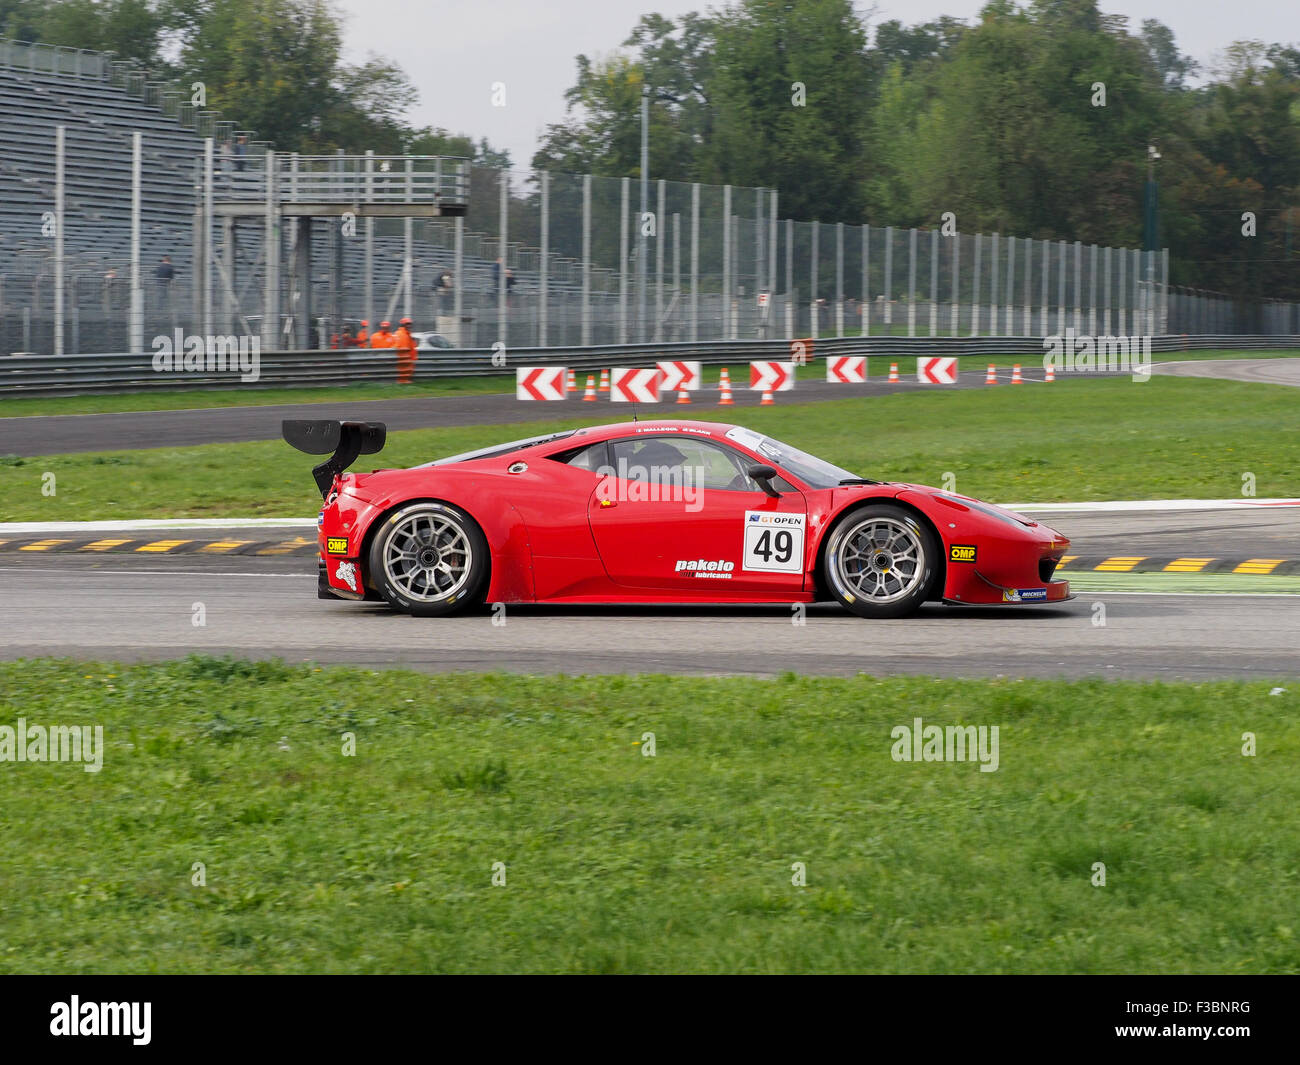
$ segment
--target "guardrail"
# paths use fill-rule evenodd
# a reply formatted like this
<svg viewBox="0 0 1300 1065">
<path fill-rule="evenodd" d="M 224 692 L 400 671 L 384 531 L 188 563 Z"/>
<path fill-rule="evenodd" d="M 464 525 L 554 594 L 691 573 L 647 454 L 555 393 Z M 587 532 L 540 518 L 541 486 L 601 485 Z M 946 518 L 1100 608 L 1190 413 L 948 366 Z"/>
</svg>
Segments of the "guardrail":
<svg viewBox="0 0 1300 1065">
<path fill-rule="evenodd" d="M 16 355 L 0 359 L 0 398 L 166 390 L 338 385 L 395 380 L 397 359 L 391 349 L 340 350 L 271 352 L 260 355 L 257 382 L 241 383 L 238 370 L 167 372 L 154 369 L 152 352 L 61 356 Z M 503 365 L 493 365 L 493 349 L 452 349 L 421 353 L 414 375 L 417 380 L 478 376 L 511 376 L 520 365 L 566 366 L 582 373 L 614 366 L 648 366 L 660 360 L 689 360 L 714 365 L 791 357 L 791 342 L 785 339 L 563 348 L 517 348 L 510 350 Z M 811 357 L 852 355 L 891 358 L 939 355 L 977 360 L 998 355 L 1043 356 L 1043 339 L 1031 337 L 931 338 L 877 337 L 820 338 L 812 343 Z M 1152 338 L 1151 351 L 1163 353 L 1215 349 L 1300 349 L 1300 335 L 1284 336 L 1162 336 Z"/>
</svg>

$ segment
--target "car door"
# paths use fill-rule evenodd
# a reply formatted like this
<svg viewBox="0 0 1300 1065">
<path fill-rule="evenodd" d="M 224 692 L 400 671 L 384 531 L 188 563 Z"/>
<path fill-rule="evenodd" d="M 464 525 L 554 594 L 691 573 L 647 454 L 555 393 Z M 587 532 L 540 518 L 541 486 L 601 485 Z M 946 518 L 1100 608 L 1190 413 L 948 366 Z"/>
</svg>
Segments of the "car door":
<svg viewBox="0 0 1300 1065">
<path fill-rule="evenodd" d="M 744 594 L 775 599 L 804 590 L 807 514 L 803 494 L 778 478 L 779 498 L 771 498 L 745 473 L 755 460 L 714 438 L 682 432 L 633 434 L 610 441 L 609 466 L 591 498 L 588 514 L 592 533 L 606 571 L 612 582 L 629 589 L 670 592 L 675 596 L 727 598 Z"/>
</svg>

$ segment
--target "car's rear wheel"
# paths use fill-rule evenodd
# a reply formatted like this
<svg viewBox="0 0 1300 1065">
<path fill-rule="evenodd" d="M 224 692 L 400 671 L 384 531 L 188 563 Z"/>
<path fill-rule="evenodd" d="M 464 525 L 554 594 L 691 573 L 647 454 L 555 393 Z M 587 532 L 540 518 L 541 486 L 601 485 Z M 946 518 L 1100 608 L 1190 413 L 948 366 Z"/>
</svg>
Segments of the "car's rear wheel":
<svg viewBox="0 0 1300 1065">
<path fill-rule="evenodd" d="M 888 504 L 874 504 L 857 509 L 844 516 L 829 534 L 822 569 L 823 581 L 835 598 L 851 611 L 866 618 L 895 618 L 913 615 L 929 596 L 940 573 L 938 540 L 933 531 L 906 509 Z"/>
<path fill-rule="evenodd" d="M 490 567 L 488 544 L 481 530 L 469 515 L 452 505 L 429 501 L 404 505 L 384 519 L 372 537 L 368 560 L 371 583 L 394 609 L 417 616 L 445 616 L 473 602 L 481 592 Z"/>
</svg>

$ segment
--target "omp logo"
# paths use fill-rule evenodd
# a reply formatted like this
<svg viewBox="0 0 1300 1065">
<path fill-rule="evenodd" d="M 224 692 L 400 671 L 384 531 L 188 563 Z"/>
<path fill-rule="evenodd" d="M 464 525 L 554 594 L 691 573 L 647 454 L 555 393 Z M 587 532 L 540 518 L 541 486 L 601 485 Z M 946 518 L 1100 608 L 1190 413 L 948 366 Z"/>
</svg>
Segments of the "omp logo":
<svg viewBox="0 0 1300 1065">
<path fill-rule="evenodd" d="M 105 1002 L 81 1002 L 78 996 L 72 995 L 69 1002 L 54 1002 L 51 1007 L 50 1034 L 56 1036 L 131 1036 L 134 1045 L 148 1045 L 151 1040 L 151 1003 Z"/>
<path fill-rule="evenodd" d="M 950 548 L 950 560 L 954 562 L 960 562 L 973 563 L 976 561 L 977 549 L 975 545 L 965 545 L 953 544 Z"/>
<path fill-rule="evenodd" d="M 346 555 L 348 552 L 348 541 L 346 537 L 328 537 L 326 543 L 327 551 L 332 554 Z"/>
<path fill-rule="evenodd" d="M 734 569 L 734 562 L 723 560 L 676 560 L 674 573 L 691 572 L 698 578 L 730 579 L 731 573 Z"/>
</svg>

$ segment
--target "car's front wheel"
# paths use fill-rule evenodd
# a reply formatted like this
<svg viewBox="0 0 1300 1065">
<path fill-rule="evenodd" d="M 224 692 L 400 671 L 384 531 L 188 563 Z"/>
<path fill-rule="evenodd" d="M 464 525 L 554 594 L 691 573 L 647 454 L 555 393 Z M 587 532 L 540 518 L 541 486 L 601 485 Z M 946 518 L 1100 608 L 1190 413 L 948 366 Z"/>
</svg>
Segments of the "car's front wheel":
<svg viewBox="0 0 1300 1065">
<path fill-rule="evenodd" d="M 875 504 L 856 509 L 844 516 L 829 534 L 823 562 L 823 581 L 835 598 L 851 611 L 866 618 L 895 618 L 913 615 L 929 596 L 940 573 L 938 540 L 933 531 L 903 508 L 887 504 Z"/>
<path fill-rule="evenodd" d="M 488 545 L 482 531 L 467 513 L 449 504 L 428 501 L 404 505 L 385 518 L 373 535 L 368 560 L 371 583 L 394 609 L 418 616 L 446 616 L 474 601 L 481 591 L 490 566 Z"/>
</svg>

